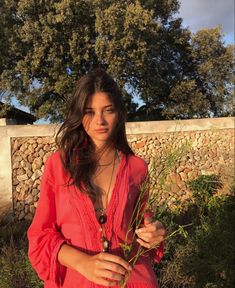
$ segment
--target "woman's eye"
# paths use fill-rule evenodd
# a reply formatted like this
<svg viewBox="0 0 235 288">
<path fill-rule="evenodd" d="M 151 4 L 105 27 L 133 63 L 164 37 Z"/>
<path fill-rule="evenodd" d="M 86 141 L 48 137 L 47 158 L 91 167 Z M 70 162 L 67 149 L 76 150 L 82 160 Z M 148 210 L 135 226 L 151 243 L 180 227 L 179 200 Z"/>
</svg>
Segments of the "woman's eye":
<svg viewBox="0 0 235 288">
<path fill-rule="evenodd" d="M 92 116 L 94 115 L 94 112 L 92 111 L 85 111 L 85 115 Z"/>
<path fill-rule="evenodd" d="M 107 108 L 109 109 L 104 110 L 109 113 L 113 113 L 114 111 L 114 109 L 112 108 Z"/>
</svg>

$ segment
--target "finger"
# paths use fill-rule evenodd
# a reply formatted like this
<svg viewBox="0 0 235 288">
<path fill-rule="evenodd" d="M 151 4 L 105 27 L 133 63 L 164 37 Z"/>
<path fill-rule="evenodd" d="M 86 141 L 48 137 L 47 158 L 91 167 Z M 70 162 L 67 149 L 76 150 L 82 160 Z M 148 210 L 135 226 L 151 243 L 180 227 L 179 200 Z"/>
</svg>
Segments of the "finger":
<svg viewBox="0 0 235 288">
<path fill-rule="evenodd" d="M 142 227 L 138 229 L 135 230 L 138 232 L 143 233 L 148 232 L 152 232 L 159 231 L 160 234 L 164 234 L 165 236 L 166 232 L 166 231 L 164 227 L 160 221 L 155 221 L 157 222 L 153 222 L 148 224 L 144 227 Z"/>
<path fill-rule="evenodd" d="M 125 276 L 124 275 L 126 274 L 127 270 L 123 267 L 120 265 L 113 262 L 103 260 L 101 261 L 100 262 L 98 266 L 98 273 L 100 273 L 100 271 L 104 271 L 105 270 L 110 271 L 117 274 Z"/>
<path fill-rule="evenodd" d="M 127 270 L 130 271 L 132 270 L 132 268 L 130 264 L 120 257 L 112 254 L 106 253 L 100 253 L 100 259 L 103 260 L 111 262 L 111 263 L 115 263 L 120 265 Z"/>
<path fill-rule="evenodd" d="M 147 226 L 139 228 L 140 229 L 136 229 L 136 233 L 147 233 L 156 231 L 156 226 L 152 224 L 148 224 Z"/>
<path fill-rule="evenodd" d="M 149 249 L 150 247 L 151 249 L 151 247 L 150 243 L 146 242 L 139 238 L 136 240 L 141 246 L 142 246 Z"/>
<path fill-rule="evenodd" d="M 157 221 L 153 224 L 155 224 L 157 232 L 159 232 L 159 235 L 162 235 L 165 239 L 167 235 L 167 232 L 164 226 L 160 221 Z"/>
<path fill-rule="evenodd" d="M 139 238 L 147 242 L 149 242 L 153 239 L 154 239 L 153 235 L 154 237 L 153 233 L 136 233 L 138 237 Z"/>
<path fill-rule="evenodd" d="M 163 242 L 161 241 L 165 240 L 165 236 L 164 231 L 160 231 L 158 230 L 154 232 L 138 233 L 136 233 L 138 237 L 139 238 L 146 242 L 150 243 L 153 242 Z"/>
<path fill-rule="evenodd" d="M 156 227 L 156 229 L 165 229 L 163 224 L 159 221 L 158 220 L 154 222 L 154 223 Z"/>
<path fill-rule="evenodd" d="M 151 248 L 155 248 L 159 246 L 160 242 L 163 242 L 161 241 L 147 242 L 139 238 L 136 240 L 141 246 L 142 246 L 149 249 Z"/>
<path fill-rule="evenodd" d="M 145 219 L 144 220 L 144 226 L 146 226 L 150 224 L 151 224 L 151 219 L 147 218 Z"/>
<path fill-rule="evenodd" d="M 101 277 L 112 281 L 118 282 L 124 279 L 125 275 L 122 275 L 118 273 L 116 273 L 112 271 L 107 270 L 103 270 L 101 273 Z"/>
</svg>

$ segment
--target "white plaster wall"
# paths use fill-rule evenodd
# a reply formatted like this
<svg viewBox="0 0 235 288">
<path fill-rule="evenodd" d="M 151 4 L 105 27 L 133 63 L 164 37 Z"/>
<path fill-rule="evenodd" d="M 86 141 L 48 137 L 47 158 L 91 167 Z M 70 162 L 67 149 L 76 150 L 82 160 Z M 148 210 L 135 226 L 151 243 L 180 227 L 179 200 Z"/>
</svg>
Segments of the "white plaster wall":
<svg viewBox="0 0 235 288">
<path fill-rule="evenodd" d="M 10 138 L 7 134 L 7 130 L 5 129 L 1 129 L 0 127 L 0 214 L 1 214 L 5 212 L 11 212 L 12 206 L 12 189 L 11 164 L 11 153 Z"/>
<path fill-rule="evenodd" d="M 0 118 L 0 126 L 5 126 L 6 124 L 6 119 L 4 118 Z"/>
</svg>

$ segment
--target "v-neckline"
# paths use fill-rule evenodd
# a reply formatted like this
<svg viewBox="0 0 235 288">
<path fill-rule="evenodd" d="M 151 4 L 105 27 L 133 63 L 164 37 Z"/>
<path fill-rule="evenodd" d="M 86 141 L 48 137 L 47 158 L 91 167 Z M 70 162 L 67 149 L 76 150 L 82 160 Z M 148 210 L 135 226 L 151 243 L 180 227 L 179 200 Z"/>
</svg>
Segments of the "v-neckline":
<svg viewBox="0 0 235 288">
<path fill-rule="evenodd" d="M 108 224 L 111 220 L 112 211 L 115 205 L 115 200 L 117 197 L 116 193 L 117 191 L 116 187 L 118 186 L 119 180 L 120 175 L 122 171 L 122 169 L 125 163 L 125 159 L 126 157 L 124 153 L 120 152 L 121 158 L 117 173 L 116 174 L 115 182 L 111 192 L 111 196 L 106 209 L 107 221 L 108 222 L 104 225 L 108 226 Z M 88 205 L 90 212 L 91 210 L 91 219 L 92 217 L 94 224 L 98 227 L 96 228 L 100 228 L 100 225 L 97 218 L 94 205 L 91 199 L 87 194 L 85 198 L 87 201 L 87 207 Z"/>
</svg>

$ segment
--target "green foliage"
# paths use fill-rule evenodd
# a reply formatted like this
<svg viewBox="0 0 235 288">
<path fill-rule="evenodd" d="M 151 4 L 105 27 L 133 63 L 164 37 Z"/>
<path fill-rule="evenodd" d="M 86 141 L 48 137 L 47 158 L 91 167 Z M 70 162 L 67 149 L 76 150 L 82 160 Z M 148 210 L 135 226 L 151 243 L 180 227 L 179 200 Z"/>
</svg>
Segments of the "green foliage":
<svg viewBox="0 0 235 288">
<path fill-rule="evenodd" d="M 0 276 L 1 274 L 0 283 L 0 287 L 5 288 L 29 288 L 33 287 L 35 288 L 39 288 L 43 287 L 43 283 L 39 280 L 37 276 L 33 270 L 27 258 L 27 253 L 23 249 L 17 250 L 13 243 L 12 245 L 6 248 L 7 249 L 3 249 L 0 258 Z"/>
<path fill-rule="evenodd" d="M 163 207 L 161 215 L 161 220 L 166 226 L 168 231 L 168 235 L 183 225 L 188 224 L 193 224 L 183 229 L 173 237 L 168 238 L 166 248 L 165 255 L 161 263 L 156 266 L 156 271 L 161 288 L 233 288 L 235 283 L 235 273 L 234 269 L 235 255 L 235 248 L 234 244 L 235 240 L 234 222 L 235 216 L 235 196 L 213 196 L 215 191 L 213 186 L 208 185 L 212 199 L 210 208 L 205 215 L 206 209 L 196 209 L 192 206 L 189 206 L 187 213 L 180 215 L 167 210 Z M 43 287 L 42 283 L 37 277 L 30 265 L 27 258 L 26 252 L 27 246 L 26 233 L 29 223 L 22 221 L 2 221 L 0 232 L 0 288 L 38 288 Z M 205 191 L 204 179 L 199 181 L 200 185 L 196 185 L 195 191 Z M 207 207 L 206 201 L 199 204 Z M 191 215 L 190 219 L 187 215 Z"/>
<path fill-rule="evenodd" d="M 0 288 L 43 288 L 43 283 L 38 278 L 31 266 L 28 260 L 27 252 L 27 248 L 26 231 L 28 226 L 27 222 L 10 221 L 2 220 L 0 224 L 1 228 L 0 237 Z"/>
<path fill-rule="evenodd" d="M 230 187 L 230 194 L 235 195 L 235 179 L 234 177 Z"/>
<path fill-rule="evenodd" d="M 219 28 L 201 30 L 193 36 L 189 30 L 182 27 L 182 19 L 176 17 L 179 7 L 179 0 L 164 1 L 148 0 L 113 1 L 91 0 L 47 0 L 43 1 L 25 0 L 0 0 L 0 10 L 1 14 L 0 25 L 0 91 L 8 91 L 5 97 L 9 99 L 15 94 L 21 105 L 26 105 L 40 117 L 46 117 L 53 121 L 61 121 L 66 113 L 66 103 L 70 98 L 75 81 L 92 67 L 99 66 L 105 67 L 112 74 L 123 89 L 130 119 L 135 120 L 147 120 L 217 116 L 230 115 L 233 111 L 231 103 L 232 87 L 232 61 L 233 47 L 225 47 L 222 38 L 221 32 Z M 138 109 L 134 102 L 134 95 L 139 96 L 145 104 Z"/>
<path fill-rule="evenodd" d="M 223 116 L 232 115 L 233 111 L 233 106 L 232 102 L 233 96 L 233 51 L 234 47 L 231 45 L 225 47 L 222 39 L 222 35 L 220 27 L 215 27 L 215 28 L 199 30 L 196 34 L 192 35 L 190 39 L 190 60 L 192 64 L 187 77 L 178 82 L 171 90 L 169 97 L 170 102 L 165 111 L 166 115 L 171 116 L 175 115 L 179 118 L 208 117 L 211 115 L 216 116 Z"/>
<path fill-rule="evenodd" d="M 169 239 L 169 241 L 164 259 L 157 269 L 160 280 L 160 287 L 169 288 L 203 288 L 207 287 L 222 288 L 230 288 L 234 287 L 235 281 L 235 271 L 234 267 L 235 257 L 235 249 L 234 245 L 235 237 L 234 225 L 235 213 L 235 196 L 227 196 L 225 197 L 216 197 L 215 206 L 210 209 L 209 214 L 198 214 L 198 210 L 194 211 L 193 219 L 200 218 L 200 221 L 195 220 L 194 225 L 190 227 L 187 238 L 180 237 Z M 173 221 L 177 221 L 177 216 Z"/>
<path fill-rule="evenodd" d="M 235 238 L 234 224 L 235 216 L 235 198 L 232 192 L 233 187 L 231 185 L 230 194 L 220 196 L 216 195 L 217 190 L 222 187 L 221 179 L 216 175 L 202 175 L 188 183 L 193 193 L 193 204 L 188 207 L 188 210 L 180 214 L 167 213 L 166 210 L 162 218 L 169 230 L 171 234 L 178 225 L 190 223 L 193 224 L 186 229 L 186 237 L 179 236 L 168 240 L 167 248 L 164 259 L 160 265 L 156 267 L 156 271 L 160 280 L 160 286 L 166 288 L 203 288 L 207 287 L 220 288 L 232 288 L 235 284 L 235 270 L 234 266 L 235 260 L 235 248 L 234 244 Z"/>
<path fill-rule="evenodd" d="M 222 188 L 222 183 L 219 176 L 213 174 L 211 175 L 202 175 L 197 178 L 197 179 L 189 181 L 188 184 L 189 188 L 192 190 L 195 201 L 198 205 L 207 205 L 209 201 L 215 193 L 219 188 Z"/>
</svg>

